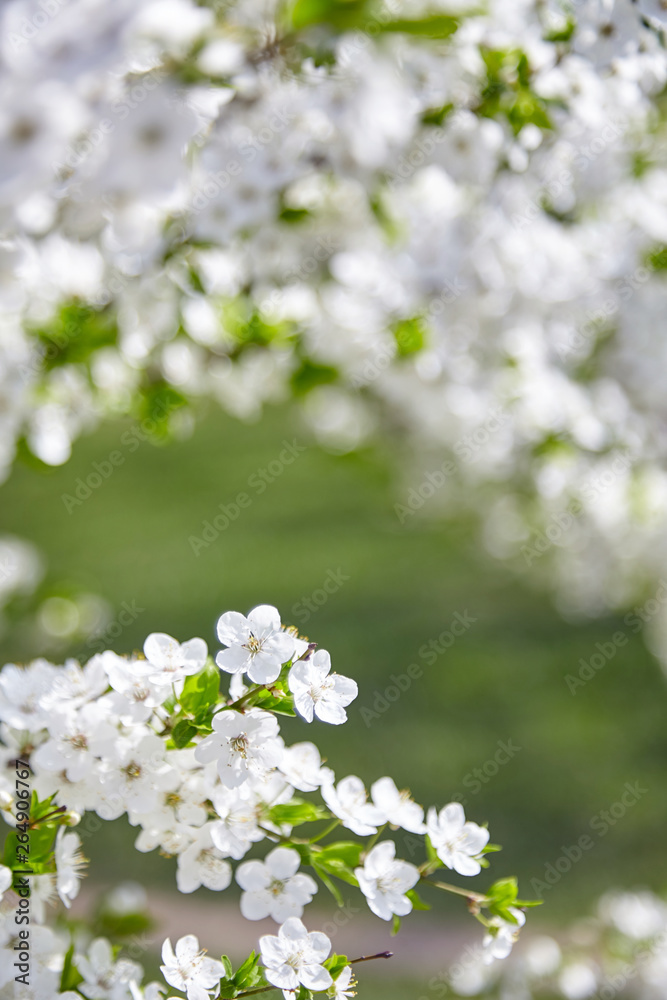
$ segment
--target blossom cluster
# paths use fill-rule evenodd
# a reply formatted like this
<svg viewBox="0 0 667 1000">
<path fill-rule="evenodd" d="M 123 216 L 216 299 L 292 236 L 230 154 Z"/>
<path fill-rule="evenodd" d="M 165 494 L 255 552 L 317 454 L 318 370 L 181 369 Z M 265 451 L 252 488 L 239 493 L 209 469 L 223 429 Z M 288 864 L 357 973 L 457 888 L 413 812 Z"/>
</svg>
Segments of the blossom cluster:
<svg viewBox="0 0 667 1000">
<path fill-rule="evenodd" d="M 357 694 L 356 682 L 332 671 L 329 654 L 284 625 L 276 608 L 262 604 L 246 615 L 228 611 L 218 620 L 217 633 L 223 647 L 213 661 L 203 638 L 180 642 L 163 632 L 148 635 L 142 653 L 127 658 L 105 650 L 82 665 L 72 659 L 59 667 L 41 659 L 24 666 L 8 664 L 0 672 L 0 804 L 5 821 L 14 829 L 6 838 L 0 884 L 9 903 L 0 905 L 0 947 L 11 953 L 22 946 L 11 912 L 27 863 L 30 867 L 30 902 L 36 937 L 32 951 L 32 992 L 1 992 L 12 976 L 0 982 L 0 996 L 46 998 L 74 987 L 91 1000 L 139 998 L 140 969 L 128 959 L 116 960 L 108 941 L 99 938 L 69 953 L 70 943 L 44 923 L 49 906 L 59 899 L 68 909 L 78 892 L 85 863 L 76 826 L 85 831 L 87 813 L 108 821 L 124 815 L 138 830 L 136 849 L 176 857 L 176 884 L 183 894 L 202 887 L 221 892 L 235 880 L 241 889 L 240 912 L 250 921 L 271 917 L 281 928 L 260 940 L 262 967 L 252 955 L 235 975 L 228 960 L 207 958 L 192 935 L 163 946 L 164 979 L 192 1000 L 207 1000 L 225 981 L 228 1000 L 259 986 L 282 988 L 287 1000 L 323 990 L 340 997 L 350 985 L 351 967 L 345 957 L 331 955 L 327 936 L 307 930 L 300 917 L 322 885 L 343 905 L 338 882 L 359 887 L 371 911 L 396 929 L 414 907 L 427 908 L 415 889 L 429 886 L 460 894 L 486 929 L 485 947 L 491 957 L 504 957 L 525 918 L 515 879 L 500 879 L 485 894 L 434 880 L 432 875 L 444 866 L 465 877 L 479 874 L 492 850 L 487 828 L 467 820 L 459 802 L 426 811 L 386 775 L 373 783 L 369 793 L 356 775 L 337 778 L 312 741 L 285 746 L 277 718 L 290 715 L 337 725 L 346 722 L 346 708 Z M 424 836 L 424 861 L 418 865 L 398 858 L 396 840 L 383 838 L 388 829 Z M 253 849 L 265 840 L 272 848 L 260 859 Z M 157 984 L 144 994 L 150 1000 L 160 996 Z M 229 693 L 221 693 L 221 678 L 229 677 Z M 344 830 L 363 840 L 340 839 Z M 30 779 L 31 795 L 18 789 Z"/>
<path fill-rule="evenodd" d="M 140 434 L 186 433 L 201 397 L 213 398 L 238 418 L 254 418 L 267 403 L 295 396 L 316 437 L 338 452 L 354 448 L 388 423 L 412 444 L 405 518 L 454 464 L 442 500 L 477 505 L 492 553 L 545 576 L 566 610 L 594 612 L 626 604 L 663 565 L 667 511 L 662 383 L 667 221 L 664 157 L 665 12 L 659 0 L 592 0 L 586 3 L 492 0 L 488 3 L 365 2 L 138 0 L 9 0 L 0 11 L 0 83 L 4 108 L 0 126 L 0 467 L 7 470 L 21 441 L 46 464 L 64 463 L 75 437 L 105 415 L 131 414 Z"/>
<path fill-rule="evenodd" d="M 448 986 L 455 995 L 463 997 L 516 995 L 536 998 L 556 996 L 560 1000 L 612 1000 L 619 995 L 632 1000 L 657 1000 L 665 996 L 665 976 L 667 969 L 667 903 L 648 889 L 632 891 L 610 891 L 600 898 L 595 915 L 577 921 L 558 936 L 538 935 L 524 941 L 507 962 L 493 965 L 486 964 L 480 949 L 469 948 L 449 970 L 446 977 Z"/>
</svg>

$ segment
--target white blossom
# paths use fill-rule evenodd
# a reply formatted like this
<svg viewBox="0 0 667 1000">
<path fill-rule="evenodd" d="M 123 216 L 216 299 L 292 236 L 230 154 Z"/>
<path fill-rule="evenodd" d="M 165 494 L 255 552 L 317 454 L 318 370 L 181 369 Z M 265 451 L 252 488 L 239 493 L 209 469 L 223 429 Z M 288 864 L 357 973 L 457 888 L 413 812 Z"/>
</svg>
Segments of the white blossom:
<svg viewBox="0 0 667 1000">
<path fill-rule="evenodd" d="M 268 915 L 277 922 L 282 923 L 290 917 L 301 917 L 305 906 L 310 902 L 317 891 L 317 885 L 312 877 L 304 873 L 299 873 L 300 857 L 297 851 L 291 848 L 277 847 L 268 854 L 263 861 L 247 861 L 238 867 L 235 874 L 236 881 L 243 890 L 241 898 L 241 911 L 244 917 L 251 920 L 265 919 Z"/>
<path fill-rule="evenodd" d="M 393 915 L 404 916 L 411 912 L 413 903 L 405 894 L 416 885 L 420 878 L 419 870 L 412 864 L 395 858 L 396 847 L 393 841 L 383 841 L 374 846 L 366 855 L 363 867 L 355 868 L 355 873 L 370 909 L 378 916 L 385 920 L 391 919 Z"/>
<path fill-rule="evenodd" d="M 249 612 L 247 618 L 238 612 L 225 612 L 217 623 L 217 634 L 221 642 L 228 647 L 217 654 L 216 661 L 219 667 L 229 673 L 246 673 L 254 683 L 267 684 L 276 680 L 283 664 L 291 659 L 295 645 L 293 636 L 281 629 L 280 615 L 276 608 L 268 605 L 260 605 Z"/>
<path fill-rule="evenodd" d="M 288 1000 L 287 993 L 297 989 L 300 984 L 313 991 L 324 991 L 333 983 L 330 974 L 322 965 L 331 951 L 331 943 L 328 937 L 320 932 L 309 932 L 298 917 L 290 917 L 280 928 L 277 936 L 267 935 L 260 938 L 260 947 L 267 980 L 275 986 L 282 989 Z"/>
<path fill-rule="evenodd" d="M 323 650 L 317 650 L 306 659 L 298 660 L 291 669 L 289 675 L 289 686 L 294 696 L 294 704 L 296 709 L 308 722 L 312 722 L 314 714 L 322 721 L 334 724 L 343 724 L 347 718 L 344 708 L 357 697 L 358 691 L 356 682 L 341 675 L 330 673 L 331 663 L 329 652 Z"/>
<path fill-rule="evenodd" d="M 220 712 L 212 719 L 213 733 L 203 739 L 195 751 L 195 758 L 203 765 L 215 760 L 220 781 L 228 787 L 235 787 L 241 784 L 252 774 L 262 777 L 279 764 L 282 756 L 283 746 L 276 717 L 259 709 L 251 709 L 244 713 L 228 710 Z"/>
<path fill-rule="evenodd" d="M 205 956 L 205 950 L 200 950 L 198 939 L 193 935 L 188 935 L 178 940 L 173 950 L 170 939 L 166 939 L 162 947 L 162 963 L 161 970 L 166 981 L 172 986 L 186 993 L 187 1000 L 208 1000 L 212 993 L 217 991 L 220 978 L 225 974 L 222 962 Z"/>
<path fill-rule="evenodd" d="M 461 874 L 471 876 L 477 874 L 482 870 L 478 858 L 489 839 L 489 830 L 472 822 L 466 822 L 463 806 L 456 801 L 442 808 L 438 814 L 434 806 L 430 808 L 427 817 L 427 828 L 428 834 L 440 860 L 449 868 Z"/>
</svg>

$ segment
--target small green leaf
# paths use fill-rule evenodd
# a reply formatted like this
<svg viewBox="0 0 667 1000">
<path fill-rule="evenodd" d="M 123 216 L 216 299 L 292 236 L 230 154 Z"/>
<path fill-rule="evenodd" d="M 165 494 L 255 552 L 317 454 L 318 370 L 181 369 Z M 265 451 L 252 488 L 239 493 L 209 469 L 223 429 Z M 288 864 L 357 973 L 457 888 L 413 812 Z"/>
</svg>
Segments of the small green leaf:
<svg viewBox="0 0 667 1000">
<path fill-rule="evenodd" d="M 294 798 L 288 803 L 276 805 L 269 810 L 269 815 L 272 821 L 278 825 L 285 824 L 294 826 L 329 818 L 329 812 L 314 803 Z"/>
<path fill-rule="evenodd" d="M 331 976 L 335 980 L 349 963 L 349 959 L 344 955 L 339 955 L 334 953 L 323 963 L 324 967 L 329 971 Z"/>
<path fill-rule="evenodd" d="M 397 914 L 393 916 L 392 928 L 391 932 L 392 936 L 396 935 L 399 932 L 401 923 L 400 918 Z"/>
<path fill-rule="evenodd" d="M 184 712 L 196 716 L 212 708 L 218 700 L 220 689 L 220 672 L 210 659 L 204 669 L 200 672 L 185 679 L 183 690 L 179 699 L 180 704 Z"/>
<path fill-rule="evenodd" d="M 320 879 L 335 899 L 339 907 L 344 906 L 344 901 L 339 889 L 331 880 L 326 871 L 318 865 L 314 860 L 313 867 Z"/>
<path fill-rule="evenodd" d="M 417 892 L 414 889 L 408 890 L 405 895 L 411 900 L 414 910 L 430 910 L 431 906 L 420 898 Z"/>
<path fill-rule="evenodd" d="M 341 841 L 325 845 L 321 849 L 318 853 L 318 860 L 324 859 L 328 861 L 333 859 L 337 859 L 345 863 L 348 867 L 353 868 L 358 867 L 360 863 L 360 857 L 364 846 L 360 843 L 349 841 Z"/>
<path fill-rule="evenodd" d="M 60 982 L 60 993 L 64 992 L 68 990 L 74 990 L 84 979 L 73 964 L 74 945 L 72 942 L 65 956 Z"/>
<path fill-rule="evenodd" d="M 171 739 L 176 749 L 180 749 L 186 747 L 197 733 L 197 729 L 189 720 L 182 720 L 177 723 L 172 732 Z"/>
<path fill-rule="evenodd" d="M 238 995 L 239 991 L 238 987 L 236 987 L 234 983 L 226 979 L 221 979 L 220 984 L 220 990 L 218 995 L 221 1000 L 233 1000 Z"/>
<path fill-rule="evenodd" d="M 225 978 L 231 980 L 233 976 L 233 969 L 231 961 L 228 956 L 222 954 L 221 959 L 225 972 Z"/>
</svg>

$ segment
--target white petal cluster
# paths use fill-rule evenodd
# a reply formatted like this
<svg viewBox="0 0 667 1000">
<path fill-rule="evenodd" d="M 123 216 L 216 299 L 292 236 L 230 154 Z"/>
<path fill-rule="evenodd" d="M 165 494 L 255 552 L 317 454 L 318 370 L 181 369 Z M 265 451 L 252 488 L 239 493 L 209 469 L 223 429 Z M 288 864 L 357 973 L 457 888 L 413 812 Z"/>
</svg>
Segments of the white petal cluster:
<svg viewBox="0 0 667 1000">
<path fill-rule="evenodd" d="M 267 404 L 287 397 L 303 372 L 329 372 L 328 384 L 308 383 L 302 410 L 319 441 L 338 452 L 354 449 L 383 426 L 404 428 L 414 458 L 397 515 L 405 522 L 447 482 L 447 504 L 477 505 L 491 553 L 541 575 L 567 611 L 592 613 L 627 605 L 664 566 L 666 509 L 662 320 L 666 301 L 667 190 L 663 152 L 667 127 L 661 94 L 667 80 L 664 9 L 658 0 L 606 0 L 561 7 L 536 1 L 466 6 L 439 39 L 384 29 L 392 20 L 382 7 L 362 30 L 337 31 L 326 25 L 286 32 L 281 4 L 202 5 L 192 0 L 76 1 L 8 0 L 0 12 L 0 153 L 0 473 L 7 474 L 21 437 L 44 463 L 63 464 L 81 430 L 108 414 L 129 413 L 158 377 L 186 400 L 207 396 L 241 419 L 255 419 Z M 221 622 L 221 667 L 265 684 L 284 661 L 288 640 L 258 608 L 255 621 L 240 615 Z M 180 417 L 155 405 L 147 423 L 179 425 Z M 410 5 L 405 18 L 428 16 L 423 4 Z M 85 53 L 63 40 L 86 37 Z M 656 627 L 655 644 L 663 650 L 665 630 Z"/>
<path fill-rule="evenodd" d="M 372 783 L 369 796 L 363 781 L 353 774 L 338 780 L 313 742 L 284 745 L 277 712 L 338 724 L 345 721 L 345 708 L 357 693 L 355 682 L 331 672 L 330 656 L 283 627 L 277 609 L 263 604 L 245 616 L 229 611 L 220 618 L 218 633 L 235 659 L 224 656 L 219 672 L 202 639 L 178 640 L 163 632 L 148 635 L 141 655 L 121 656 L 106 650 L 82 665 L 72 660 L 60 667 L 41 658 L 24 666 L 9 663 L 0 672 L 0 801 L 3 819 L 21 835 L 30 811 L 31 830 L 54 823 L 51 852 L 31 878 L 32 962 L 36 1000 L 55 997 L 69 942 L 45 923 L 57 900 L 68 910 L 78 893 L 86 862 L 81 845 L 89 830 L 73 831 L 85 812 L 110 821 L 125 815 L 137 831 L 135 848 L 174 857 L 177 888 L 186 895 L 203 887 L 220 893 L 235 881 L 241 890 L 240 911 L 249 920 L 273 919 L 281 929 L 260 939 L 265 977 L 291 1000 L 300 985 L 344 1000 L 353 995 L 351 967 L 339 968 L 335 980 L 324 964 L 332 946 L 326 935 L 307 931 L 300 918 L 322 884 L 335 893 L 334 877 L 361 889 L 371 911 L 384 920 L 406 916 L 414 906 L 413 888 L 439 864 L 427 855 L 422 867 L 397 858 L 394 841 L 381 839 L 386 826 L 419 835 L 428 833 L 441 861 L 465 875 L 475 871 L 489 832 L 466 820 L 456 803 L 428 813 L 387 775 Z M 141 987 L 142 971 L 137 963 L 116 954 L 107 939 L 83 933 L 76 939 L 72 961 L 82 979 L 76 988 L 91 1000 L 159 1000 L 165 993 L 158 983 Z M 208 957 L 190 934 L 173 945 L 164 942 L 162 972 L 166 982 L 193 1000 L 215 998 L 226 963 Z M 0 866 L 0 894 L 10 899 L 0 912 L 0 951 L 21 945 L 7 921 L 15 891 L 10 867 Z M 18 766 L 37 797 L 34 805 L 15 807 Z M 496 957 L 513 937 L 514 929 L 488 925 Z M 341 827 L 374 843 L 339 842 Z M 122 892 L 113 906 L 123 911 L 137 895 Z M 271 848 L 260 857 L 245 857 L 265 839 Z M 322 822 L 312 840 L 299 835 L 312 822 Z M 227 693 L 219 689 L 233 661 L 235 668 Z M 237 674 L 248 678 L 250 684 L 232 692 Z"/>
</svg>

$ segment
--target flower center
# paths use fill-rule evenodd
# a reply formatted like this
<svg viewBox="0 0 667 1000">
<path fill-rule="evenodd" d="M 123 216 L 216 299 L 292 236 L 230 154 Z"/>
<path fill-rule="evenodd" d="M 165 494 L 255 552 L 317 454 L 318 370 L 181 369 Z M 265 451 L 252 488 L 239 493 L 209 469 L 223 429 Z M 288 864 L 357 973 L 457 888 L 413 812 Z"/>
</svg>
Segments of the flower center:
<svg viewBox="0 0 667 1000">
<path fill-rule="evenodd" d="M 274 896 L 278 896 L 282 894 L 284 890 L 285 884 L 283 881 L 274 878 L 271 882 L 268 888 L 270 893 Z"/>
<path fill-rule="evenodd" d="M 68 741 L 73 748 L 77 750 L 85 750 L 88 748 L 87 737 L 83 734 L 77 734 L 71 737 L 70 737 Z"/>
<path fill-rule="evenodd" d="M 140 777 L 142 772 L 139 764 L 135 762 L 132 762 L 126 766 L 124 770 L 126 774 L 129 778 L 134 779 Z"/>
<path fill-rule="evenodd" d="M 245 733 L 243 733 L 231 738 L 230 743 L 231 749 L 245 759 L 247 757 L 249 741 Z"/>
<path fill-rule="evenodd" d="M 253 635 L 251 635 L 245 644 L 246 648 L 252 653 L 255 654 L 259 652 L 262 648 L 260 640 Z"/>
</svg>

